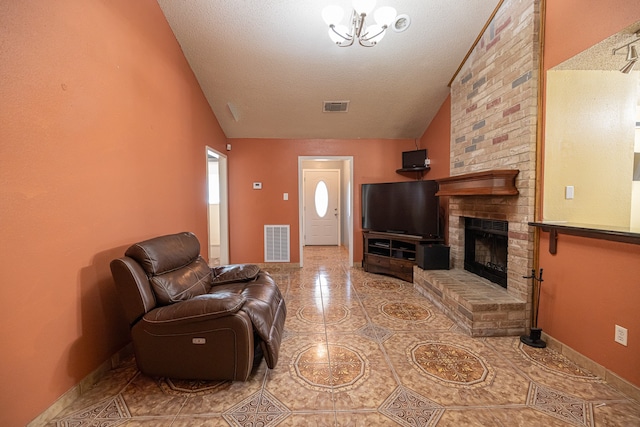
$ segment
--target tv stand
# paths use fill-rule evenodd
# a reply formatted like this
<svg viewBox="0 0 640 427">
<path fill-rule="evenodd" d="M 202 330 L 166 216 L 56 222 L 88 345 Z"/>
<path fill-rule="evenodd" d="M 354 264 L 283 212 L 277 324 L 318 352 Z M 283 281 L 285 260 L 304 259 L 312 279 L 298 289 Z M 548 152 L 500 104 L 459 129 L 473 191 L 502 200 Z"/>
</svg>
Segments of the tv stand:
<svg viewBox="0 0 640 427">
<path fill-rule="evenodd" d="M 364 255 L 362 264 L 365 271 L 372 273 L 386 274 L 409 282 L 413 282 L 413 266 L 416 265 L 416 258 L 417 250 L 419 245 L 428 243 L 437 244 L 443 243 L 443 239 L 439 238 L 425 238 L 418 236 L 407 235 L 392 233 L 368 231 L 363 231 L 363 238 L 364 242 L 363 249 Z"/>
</svg>

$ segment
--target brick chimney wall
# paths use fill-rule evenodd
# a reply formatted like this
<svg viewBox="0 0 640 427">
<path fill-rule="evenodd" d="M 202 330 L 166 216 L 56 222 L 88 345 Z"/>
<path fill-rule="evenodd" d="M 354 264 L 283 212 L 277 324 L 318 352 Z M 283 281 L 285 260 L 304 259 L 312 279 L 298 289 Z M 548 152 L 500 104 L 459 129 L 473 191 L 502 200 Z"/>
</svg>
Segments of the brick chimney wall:
<svg viewBox="0 0 640 427">
<path fill-rule="evenodd" d="M 449 241 L 451 248 L 452 267 L 462 269 L 464 260 L 464 217 L 470 217 L 505 220 L 509 221 L 508 262 L 508 292 L 517 298 L 527 302 L 527 316 L 531 308 L 531 281 L 521 277 L 530 274 L 533 263 L 533 230 L 526 224 L 534 219 L 538 75 L 539 71 L 539 0 L 505 0 L 451 86 L 451 176 L 496 169 L 516 169 L 520 171 L 515 182 L 520 195 L 501 197 L 475 196 L 453 196 L 449 198 Z"/>
</svg>

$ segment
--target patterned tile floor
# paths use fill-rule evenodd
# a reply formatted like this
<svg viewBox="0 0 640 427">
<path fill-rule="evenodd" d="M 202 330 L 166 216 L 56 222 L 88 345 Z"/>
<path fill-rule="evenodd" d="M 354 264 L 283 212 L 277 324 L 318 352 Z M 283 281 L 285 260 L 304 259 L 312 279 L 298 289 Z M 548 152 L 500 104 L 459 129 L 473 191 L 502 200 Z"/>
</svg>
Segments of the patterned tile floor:
<svg viewBox="0 0 640 427">
<path fill-rule="evenodd" d="M 307 247 L 304 252 L 304 268 L 291 272 L 272 272 L 285 295 L 288 313 L 278 366 L 270 371 L 262 361 L 247 382 L 205 382 L 150 378 L 138 373 L 133 359 L 124 363 L 57 416 L 51 426 L 352 426 L 640 426 L 640 405 L 563 356 L 548 349 L 535 349 L 521 345 L 517 337 L 471 338 L 460 332 L 446 316 L 413 289 L 413 284 L 349 267 L 346 250 L 334 247 Z"/>
</svg>

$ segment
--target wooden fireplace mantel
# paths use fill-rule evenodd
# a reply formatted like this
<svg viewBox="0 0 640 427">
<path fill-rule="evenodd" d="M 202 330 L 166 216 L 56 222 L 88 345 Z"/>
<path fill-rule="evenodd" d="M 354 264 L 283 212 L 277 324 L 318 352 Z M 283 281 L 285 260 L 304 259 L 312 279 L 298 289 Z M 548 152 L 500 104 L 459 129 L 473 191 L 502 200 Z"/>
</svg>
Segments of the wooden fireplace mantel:
<svg viewBox="0 0 640 427">
<path fill-rule="evenodd" d="M 515 179 L 519 172 L 519 169 L 506 169 L 502 170 L 492 170 L 436 179 L 439 185 L 439 190 L 435 195 L 442 196 L 509 196 L 518 195 L 518 191 L 515 185 Z"/>
</svg>

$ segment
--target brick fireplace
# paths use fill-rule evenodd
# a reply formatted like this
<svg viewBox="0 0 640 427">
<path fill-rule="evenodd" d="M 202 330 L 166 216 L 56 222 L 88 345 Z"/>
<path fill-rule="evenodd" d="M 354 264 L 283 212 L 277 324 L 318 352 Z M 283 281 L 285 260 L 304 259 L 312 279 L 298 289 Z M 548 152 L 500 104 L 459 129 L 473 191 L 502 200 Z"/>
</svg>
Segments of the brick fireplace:
<svg viewBox="0 0 640 427">
<path fill-rule="evenodd" d="M 442 308 L 465 330 L 473 336 L 514 335 L 525 333 L 530 325 L 532 282 L 522 276 L 528 276 L 533 266 L 533 232 L 527 224 L 534 219 L 536 152 L 537 105 L 539 54 L 539 0 L 505 0 L 451 85 L 451 115 L 450 170 L 451 177 L 476 176 L 479 172 L 512 170 L 515 174 L 515 192 L 449 192 L 448 243 L 451 247 L 451 270 L 422 270 L 416 267 L 414 274 L 416 288 Z M 465 218 L 506 221 L 508 243 L 506 289 L 464 269 L 465 241 Z"/>
</svg>

